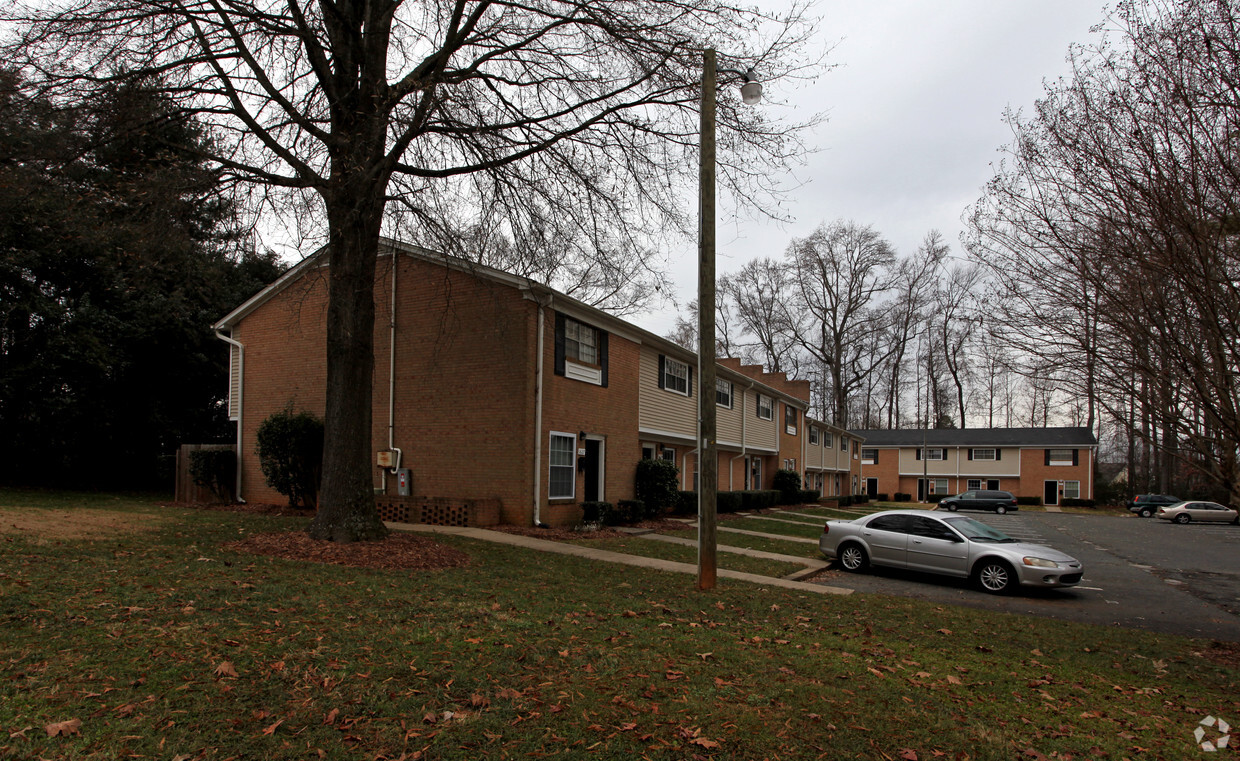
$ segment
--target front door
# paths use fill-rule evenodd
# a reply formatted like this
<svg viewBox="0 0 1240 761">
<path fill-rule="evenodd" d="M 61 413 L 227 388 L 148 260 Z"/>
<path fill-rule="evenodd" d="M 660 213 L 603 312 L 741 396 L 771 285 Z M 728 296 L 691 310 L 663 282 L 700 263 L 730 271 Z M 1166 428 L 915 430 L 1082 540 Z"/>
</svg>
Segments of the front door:
<svg viewBox="0 0 1240 761">
<path fill-rule="evenodd" d="M 1043 501 L 1044 505 L 1058 505 L 1058 482 L 1055 480 L 1046 480 L 1044 483 L 1044 497 Z"/>
<path fill-rule="evenodd" d="M 584 474 L 585 485 L 584 490 L 584 501 L 601 501 L 603 497 L 603 441 L 599 439 L 588 438 L 585 443 L 586 453 L 585 457 Z"/>
<path fill-rule="evenodd" d="M 877 499 L 878 489 L 878 479 L 871 477 L 866 479 L 866 495 L 872 500 Z"/>
</svg>

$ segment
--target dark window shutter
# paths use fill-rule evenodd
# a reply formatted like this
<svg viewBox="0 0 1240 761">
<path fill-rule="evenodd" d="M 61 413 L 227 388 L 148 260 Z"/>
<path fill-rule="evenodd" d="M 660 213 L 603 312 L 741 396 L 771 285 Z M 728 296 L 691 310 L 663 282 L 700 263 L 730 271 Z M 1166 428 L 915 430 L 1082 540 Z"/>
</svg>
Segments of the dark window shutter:
<svg viewBox="0 0 1240 761">
<path fill-rule="evenodd" d="M 756 394 L 756 400 L 755 413 L 759 418 L 761 414 L 761 394 Z"/>
<path fill-rule="evenodd" d="M 922 450 L 923 449 L 919 448 L 915 450 L 916 458 L 919 462 L 922 458 Z"/>
<path fill-rule="evenodd" d="M 693 395 L 693 365 L 686 363 L 687 369 L 687 395 L 692 398 Z"/>
<path fill-rule="evenodd" d="M 995 452 L 995 460 L 997 461 L 1001 460 L 1001 449 L 996 447 Z"/>
<path fill-rule="evenodd" d="M 1074 466 L 1079 465 L 1079 450 L 1073 448 L 1073 459 L 1072 461 Z"/>
<path fill-rule="evenodd" d="M 665 388 L 665 356 L 661 354 L 658 357 L 658 388 L 663 389 Z"/>
<path fill-rule="evenodd" d="M 968 449 L 967 459 L 971 462 L 974 458 L 974 450 L 971 448 Z"/>
<path fill-rule="evenodd" d="M 565 375 L 565 335 L 566 331 L 565 326 L 565 318 L 563 314 L 556 313 L 555 319 L 554 356 L 554 373 L 561 376 Z"/>
<path fill-rule="evenodd" d="M 1051 457 L 1050 450 L 1048 449 L 1044 451 L 1045 459 L 1044 464 L 1048 466 L 1050 465 Z"/>
<path fill-rule="evenodd" d="M 599 359 L 601 367 L 601 386 L 608 387 L 608 334 L 600 330 L 598 333 L 598 345 Z"/>
</svg>

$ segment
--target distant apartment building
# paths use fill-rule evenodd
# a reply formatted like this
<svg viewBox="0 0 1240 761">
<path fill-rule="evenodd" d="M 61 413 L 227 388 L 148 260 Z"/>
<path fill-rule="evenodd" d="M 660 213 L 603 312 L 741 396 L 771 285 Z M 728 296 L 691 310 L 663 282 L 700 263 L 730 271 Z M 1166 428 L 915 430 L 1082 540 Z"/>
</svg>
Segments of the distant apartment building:
<svg viewBox="0 0 1240 761">
<path fill-rule="evenodd" d="M 1065 427 L 1055 428 L 934 429 L 862 430 L 853 432 L 865 441 L 861 448 L 861 463 L 864 491 L 871 495 L 904 493 L 919 501 L 980 489 L 1005 490 L 1019 497 L 1039 498 L 1046 505 L 1057 505 L 1067 499 L 1094 499 L 1093 474 L 1098 442 L 1089 428 Z"/>
</svg>

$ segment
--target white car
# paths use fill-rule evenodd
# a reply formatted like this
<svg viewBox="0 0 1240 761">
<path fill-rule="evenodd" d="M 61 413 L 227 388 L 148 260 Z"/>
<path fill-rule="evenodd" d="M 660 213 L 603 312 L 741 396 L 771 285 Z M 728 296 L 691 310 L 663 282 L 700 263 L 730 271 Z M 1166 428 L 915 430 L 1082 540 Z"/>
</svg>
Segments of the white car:
<svg viewBox="0 0 1240 761">
<path fill-rule="evenodd" d="M 819 541 L 820 550 L 828 560 L 835 560 L 845 571 L 860 572 L 872 565 L 923 571 L 973 579 L 984 591 L 997 594 L 1010 591 L 1018 585 L 1045 588 L 1070 587 L 1079 583 L 1084 575 L 1081 562 L 1053 548 L 1018 541 L 975 519 L 959 515 L 939 515 L 925 511 L 897 510 L 877 513 L 853 520 L 832 520 L 827 522 Z"/>
<path fill-rule="evenodd" d="M 1172 505 L 1159 507 L 1155 517 L 1162 519 L 1172 521 L 1179 524 L 1186 524 L 1194 521 L 1205 522 L 1221 522 L 1240 523 L 1240 513 L 1233 509 L 1214 502 L 1202 501 L 1183 501 Z"/>
</svg>

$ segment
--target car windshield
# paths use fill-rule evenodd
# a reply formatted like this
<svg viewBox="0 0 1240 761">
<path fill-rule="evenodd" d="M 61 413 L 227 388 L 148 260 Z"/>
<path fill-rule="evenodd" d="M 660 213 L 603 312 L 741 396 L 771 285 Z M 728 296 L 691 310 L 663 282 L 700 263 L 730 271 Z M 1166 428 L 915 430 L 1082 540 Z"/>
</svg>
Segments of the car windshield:
<svg viewBox="0 0 1240 761">
<path fill-rule="evenodd" d="M 1018 541 L 985 524 L 968 517 L 961 516 L 943 519 L 951 526 L 967 538 L 973 541 L 993 543 L 1013 543 Z"/>
</svg>

